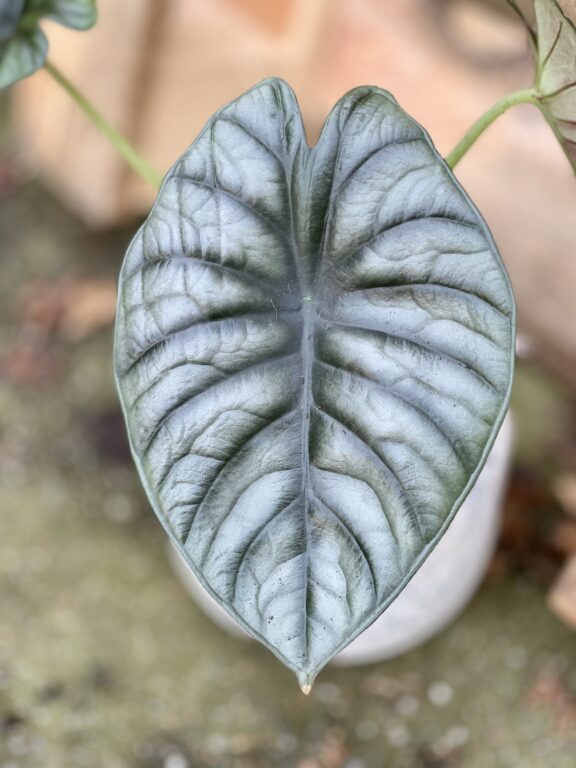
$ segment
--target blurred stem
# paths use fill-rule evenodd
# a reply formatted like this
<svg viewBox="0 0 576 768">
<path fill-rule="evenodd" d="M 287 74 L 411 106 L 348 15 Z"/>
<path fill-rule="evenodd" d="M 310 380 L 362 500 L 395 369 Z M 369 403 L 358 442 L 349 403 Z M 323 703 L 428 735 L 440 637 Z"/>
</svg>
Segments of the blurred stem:
<svg viewBox="0 0 576 768">
<path fill-rule="evenodd" d="M 497 102 L 483 115 L 478 119 L 452 151 L 444 160 L 452 170 L 465 154 L 481 135 L 496 119 L 510 108 L 518 104 L 527 103 L 538 104 L 538 96 L 532 88 L 511 93 Z"/>
<path fill-rule="evenodd" d="M 122 136 L 101 114 L 73 84 L 67 79 L 57 67 L 49 62 L 45 62 L 45 68 L 55 81 L 63 88 L 100 132 L 106 137 L 111 144 L 137 174 L 156 189 L 161 185 L 162 177 L 138 152 L 127 139 Z"/>
</svg>

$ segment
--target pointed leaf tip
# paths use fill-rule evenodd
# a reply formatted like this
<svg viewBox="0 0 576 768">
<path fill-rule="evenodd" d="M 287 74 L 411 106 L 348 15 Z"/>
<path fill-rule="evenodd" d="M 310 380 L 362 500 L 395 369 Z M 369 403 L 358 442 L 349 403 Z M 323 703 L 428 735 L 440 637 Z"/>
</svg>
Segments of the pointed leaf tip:
<svg viewBox="0 0 576 768">
<path fill-rule="evenodd" d="M 307 696 L 310 694 L 314 681 L 314 677 L 311 677 L 309 673 L 305 671 L 301 670 L 296 673 L 298 681 L 300 687 L 304 695 Z"/>
</svg>

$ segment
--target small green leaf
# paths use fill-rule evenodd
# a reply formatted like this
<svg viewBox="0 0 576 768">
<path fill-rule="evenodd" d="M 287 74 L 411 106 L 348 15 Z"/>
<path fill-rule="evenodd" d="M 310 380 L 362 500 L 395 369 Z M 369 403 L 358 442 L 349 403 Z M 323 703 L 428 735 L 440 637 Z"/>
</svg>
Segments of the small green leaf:
<svg viewBox="0 0 576 768">
<path fill-rule="evenodd" d="M 135 461 L 155 512 L 195 573 L 226 610 L 295 672 L 306 690 L 319 670 L 393 601 L 438 542 L 473 484 L 496 435 L 508 405 L 514 350 L 514 304 L 507 276 L 485 223 L 423 131 L 387 92 L 372 87 L 357 88 L 342 99 L 329 115 L 317 146 L 308 148 L 296 97 L 284 82 L 268 79 L 217 113 L 166 177 L 153 210 L 128 250 L 121 274 L 115 344 L 115 370 Z"/>
<path fill-rule="evenodd" d="M 53 20 L 65 26 L 80 30 L 85 30 L 91 27 L 96 23 L 97 15 L 95 0 L 33 0 L 34 7 L 44 16 Z"/>
<path fill-rule="evenodd" d="M 576 28 L 574 24 L 575 19 L 565 14 L 556 0 L 536 0 L 535 4 L 538 40 L 538 73 L 537 86 L 544 114 L 561 142 L 567 156 L 576 172 Z"/>
<path fill-rule="evenodd" d="M 5 88 L 30 75 L 43 66 L 46 61 L 48 42 L 39 25 L 42 18 L 48 18 L 75 29 L 86 29 L 92 26 L 96 20 L 95 0 L 0 0 L 0 88 Z"/>
<path fill-rule="evenodd" d="M 7 41 L 0 43 L 0 88 L 5 88 L 30 75 L 42 67 L 46 59 L 48 44 L 46 37 L 41 29 L 37 28 L 28 33 L 20 32 Z"/>
<path fill-rule="evenodd" d="M 0 0 L 0 43 L 10 39 L 16 33 L 24 5 L 24 0 Z"/>
<path fill-rule="evenodd" d="M 561 144 L 576 173 L 576 6 L 565 0 L 561 4 L 554 0 L 534 0 L 534 23 L 525 14 L 523 18 L 534 43 L 536 63 L 535 91 L 538 98 L 538 105 Z M 516 4 L 509 0 L 511 6 Z"/>
</svg>

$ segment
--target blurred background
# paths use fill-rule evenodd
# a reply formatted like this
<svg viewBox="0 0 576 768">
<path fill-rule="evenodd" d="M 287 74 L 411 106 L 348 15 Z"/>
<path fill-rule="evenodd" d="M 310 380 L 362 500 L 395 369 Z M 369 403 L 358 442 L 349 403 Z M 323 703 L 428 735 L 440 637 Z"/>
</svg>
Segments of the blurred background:
<svg viewBox="0 0 576 768">
<path fill-rule="evenodd" d="M 393 660 L 356 668 L 327 667 L 306 699 L 289 673 L 260 645 L 226 635 L 195 606 L 174 575 L 166 555 L 166 539 L 143 494 L 130 458 L 110 367 L 116 279 L 125 248 L 154 197 L 42 71 L 2 97 L 0 139 L 0 768 L 382 768 L 573 768 L 576 762 L 576 179 L 547 125 L 532 106 L 514 108 L 489 129 L 458 167 L 456 173 L 490 225 L 510 273 L 518 304 L 520 344 L 512 407 L 516 438 L 503 508 L 500 541 L 480 591 L 459 618 L 433 640 Z M 531 84 L 532 66 L 524 30 L 502 0 L 102 0 L 98 26 L 82 35 L 46 24 L 53 60 L 156 167 L 165 172 L 217 108 L 265 76 L 284 76 L 297 91 L 312 142 L 331 106 L 348 88 L 369 83 L 388 89 L 430 133 L 440 151 L 447 154 L 471 123 L 500 96 Z"/>
</svg>

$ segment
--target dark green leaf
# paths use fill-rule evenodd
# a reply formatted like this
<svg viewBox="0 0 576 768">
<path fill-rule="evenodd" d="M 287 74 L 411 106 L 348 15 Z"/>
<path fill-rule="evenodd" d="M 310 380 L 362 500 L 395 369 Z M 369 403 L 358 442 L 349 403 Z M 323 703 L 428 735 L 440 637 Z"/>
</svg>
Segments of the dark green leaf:
<svg viewBox="0 0 576 768">
<path fill-rule="evenodd" d="M 41 15 L 51 19 L 65 26 L 80 30 L 84 30 L 93 26 L 96 21 L 97 16 L 95 0 L 28 0 L 28 5 L 32 5 Z"/>
<path fill-rule="evenodd" d="M 66 26 L 78 29 L 86 29 L 92 26 L 96 20 L 95 0 L 0 0 L 0 88 L 5 88 L 32 74 L 45 63 L 47 54 L 47 39 L 38 26 L 43 17 L 49 18 Z"/>
<path fill-rule="evenodd" d="M 0 43 L 10 39 L 16 33 L 24 5 L 24 0 L 0 0 Z"/>
<path fill-rule="evenodd" d="M 290 88 L 282 82 L 269 79 L 220 111 L 168 174 L 152 212 L 130 247 L 122 269 L 115 347 L 115 369 L 135 460 L 155 511 L 196 575 L 230 614 L 296 672 L 303 686 L 310 685 L 318 670 L 377 617 L 400 592 L 438 541 L 476 478 L 507 409 L 512 370 L 515 309 L 507 276 L 484 222 L 422 130 L 385 91 L 367 87 L 352 91 L 335 106 L 314 149 L 307 146 L 298 105 Z"/>
<path fill-rule="evenodd" d="M 0 88 L 5 88 L 32 74 L 43 65 L 46 59 L 48 43 L 46 38 L 41 29 L 37 28 L 29 33 L 18 33 L 7 41 L 0 43 Z"/>
</svg>

